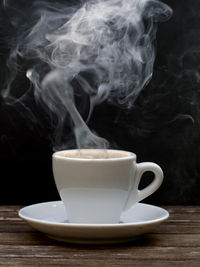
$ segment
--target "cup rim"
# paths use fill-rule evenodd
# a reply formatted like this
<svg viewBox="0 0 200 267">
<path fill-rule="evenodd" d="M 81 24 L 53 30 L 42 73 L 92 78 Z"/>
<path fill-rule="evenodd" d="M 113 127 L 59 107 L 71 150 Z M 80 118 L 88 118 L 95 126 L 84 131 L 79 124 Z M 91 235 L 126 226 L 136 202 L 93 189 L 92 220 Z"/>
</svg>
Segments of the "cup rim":
<svg viewBox="0 0 200 267">
<path fill-rule="evenodd" d="M 64 152 L 73 152 L 79 150 L 77 149 L 65 149 L 67 150 L 63 150 L 57 151 L 52 154 L 52 158 L 55 158 L 70 161 L 77 161 L 96 162 L 100 162 L 117 161 L 121 161 L 130 160 L 128 159 L 136 160 L 136 154 L 135 154 L 132 152 L 123 150 L 109 149 L 105 149 L 111 152 L 115 152 L 124 153 L 130 154 L 128 155 L 123 157 L 109 158 L 84 158 L 68 157 L 60 154 Z M 102 151 L 104 149 L 80 149 L 83 150 L 100 150 Z"/>
</svg>

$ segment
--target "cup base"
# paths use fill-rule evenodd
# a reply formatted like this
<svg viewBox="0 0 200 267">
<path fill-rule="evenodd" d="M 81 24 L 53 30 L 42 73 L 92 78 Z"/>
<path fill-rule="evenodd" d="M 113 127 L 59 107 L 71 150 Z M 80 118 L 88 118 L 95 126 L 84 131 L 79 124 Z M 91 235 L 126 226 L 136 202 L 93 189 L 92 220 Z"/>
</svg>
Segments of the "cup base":
<svg viewBox="0 0 200 267">
<path fill-rule="evenodd" d="M 60 192 L 61 197 L 65 207 L 69 223 L 74 223 L 97 224 L 110 224 L 119 223 L 121 214 L 122 214 L 128 195 L 128 193 L 126 190 L 98 188 L 70 188 L 62 189 Z"/>
</svg>

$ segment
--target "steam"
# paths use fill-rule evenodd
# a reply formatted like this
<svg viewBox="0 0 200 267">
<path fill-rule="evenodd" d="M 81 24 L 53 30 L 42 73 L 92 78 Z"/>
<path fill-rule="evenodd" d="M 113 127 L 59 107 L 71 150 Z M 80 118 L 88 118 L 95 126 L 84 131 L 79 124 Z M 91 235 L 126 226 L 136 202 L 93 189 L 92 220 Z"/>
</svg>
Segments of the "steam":
<svg viewBox="0 0 200 267">
<path fill-rule="evenodd" d="M 156 0 L 90 0 L 77 2 L 75 4 L 56 2 L 34 1 L 34 11 L 31 19 L 36 22 L 31 28 L 22 30 L 8 60 L 8 67 L 12 70 L 10 80 L 2 94 L 7 101 L 14 98 L 11 88 L 17 73 L 19 58 L 29 60 L 32 66 L 26 69 L 26 76 L 34 86 L 34 96 L 37 101 L 44 103 L 47 107 L 57 118 L 57 136 L 63 136 L 63 128 L 66 118 L 70 115 L 73 125 L 77 146 L 81 148 L 106 148 L 108 145 L 106 140 L 95 135 L 91 132 L 81 116 L 76 106 L 75 84 L 79 85 L 83 93 L 89 97 L 90 106 L 87 121 L 88 122 L 95 106 L 104 101 L 127 108 L 131 107 L 143 88 L 147 85 L 152 76 L 155 54 L 155 43 L 157 22 L 167 20 L 172 12 L 168 6 Z M 4 1 L 4 6 L 6 11 L 10 3 Z M 13 25 L 18 26 L 16 20 Z"/>
</svg>

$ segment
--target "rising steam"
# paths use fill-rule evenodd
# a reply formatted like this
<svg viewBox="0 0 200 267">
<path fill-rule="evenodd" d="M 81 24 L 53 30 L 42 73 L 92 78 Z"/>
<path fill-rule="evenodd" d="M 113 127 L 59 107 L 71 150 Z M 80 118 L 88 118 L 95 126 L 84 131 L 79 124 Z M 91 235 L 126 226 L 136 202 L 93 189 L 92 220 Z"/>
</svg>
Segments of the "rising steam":
<svg viewBox="0 0 200 267">
<path fill-rule="evenodd" d="M 27 67 L 27 76 L 34 86 L 34 95 L 37 101 L 43 101 L 50 111 L 56 114 L 59 135 L 63 136 L 63 127 L 66 117 L 69 113 L 73 123 L 77 146 L 81 148 L 90 147 L 103 148 L 107 146 L 105 139 L 92 134 L 76 108 L 75 99 L 75 83 L 78 84 L 84 94 L 87 94 L 90 100 L 90 105 L 87 122 L 89 120 L 94 106 L 104 101 L 130 108 L 144 87 L 152 77 L 153 66 L 155 57 L 155 43 L 157 22 L 167 20 L 171 14 L 171 10 L 167 5 L 155 0 L 89 0 L 76 2 L 72 4 L 68 2 L 56 2 L 34 1 L 32 19 L 34 23 L 31 28 L 20 31 L 16 44 L 12 49 L 8 63 L 12 75 L 6 88 L 3 92 L 3 97 L 9 101 L 12 97 L 11 88 L 17 72 L 19 58 L 24 58 L 31 61 L 31 68 Z M 12 1 L 4 1 L 5 12 L 9 9 Z"/>
</svg>

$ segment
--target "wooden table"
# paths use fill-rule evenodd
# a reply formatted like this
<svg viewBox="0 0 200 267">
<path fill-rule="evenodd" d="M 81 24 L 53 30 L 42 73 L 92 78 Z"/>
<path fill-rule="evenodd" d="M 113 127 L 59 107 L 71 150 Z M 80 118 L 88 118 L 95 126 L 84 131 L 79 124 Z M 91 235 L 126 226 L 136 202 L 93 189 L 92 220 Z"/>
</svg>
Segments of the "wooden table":
<svg viewBox="0 0 200 267">
<path fill-rule="evenodd" d="M 191 267 L 200 266 L 200 206 L 171 206 L 165 207 L 170 213 L 170 218 L 157 229 L 155 233 L 150 233 L 138 240 L 130 243 L 110 246 L 93 246 L 75 245 L 60 243 L 49 239 L 42 234 L 36 231 L 29 226 L 18 217 L 17 212 L 20 206 L 0 206 L 0 265 L 3 266 L 149 266 L 147 267 L 156 266 L 162 267 L 167 266 L 184 266 Z"/>
</svg>

